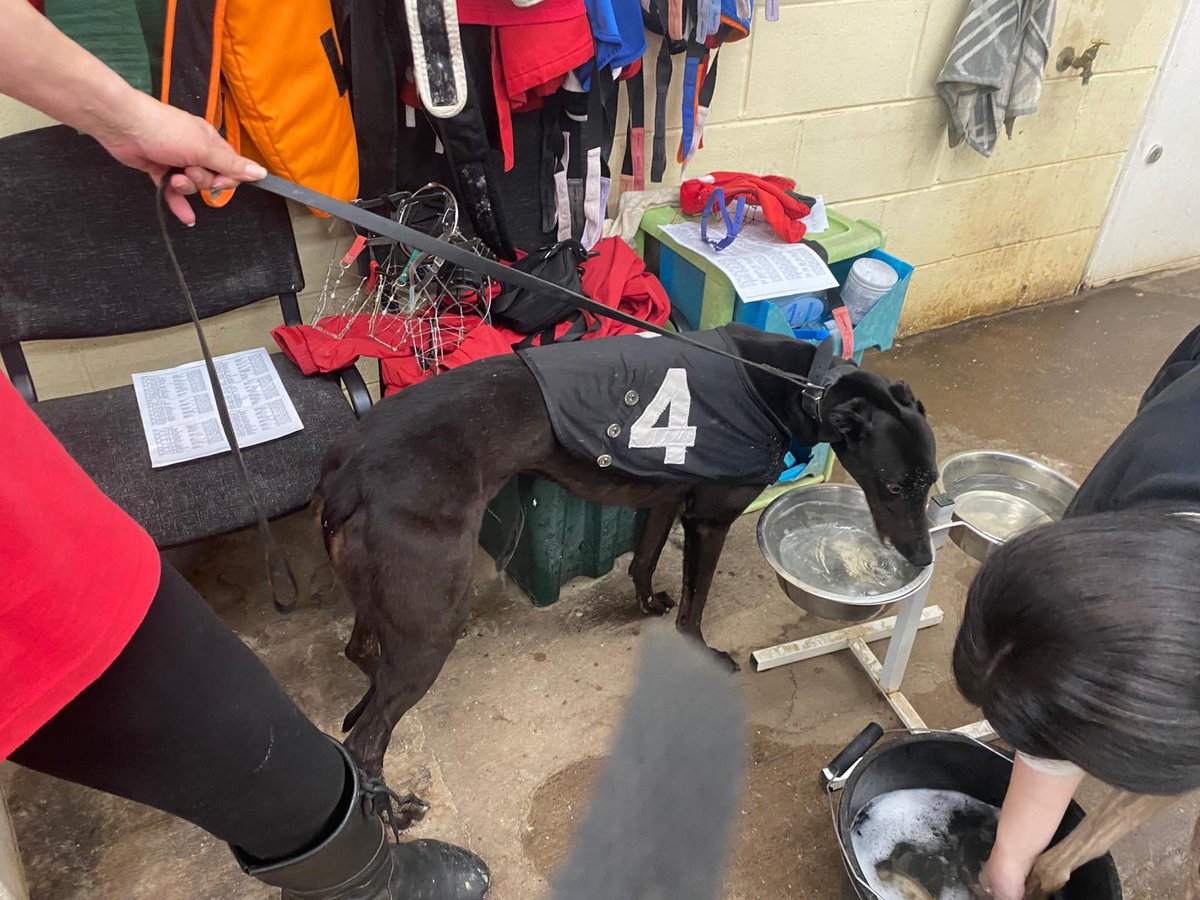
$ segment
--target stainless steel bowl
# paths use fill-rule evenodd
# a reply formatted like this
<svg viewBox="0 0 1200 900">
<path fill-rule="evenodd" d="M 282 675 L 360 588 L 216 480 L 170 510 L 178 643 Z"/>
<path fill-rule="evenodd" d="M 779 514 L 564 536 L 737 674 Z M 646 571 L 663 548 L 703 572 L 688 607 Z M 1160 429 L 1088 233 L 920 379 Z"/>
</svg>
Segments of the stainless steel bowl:
<svg viewBox="0 0 1200 900">
<path fill-rule="evenodd" d="M 1045 465 L 1018 455 L 997 451 L 972 451 L 953 456 L 942 464 L 937 491 L 946 494 L 954 501 L 953 516 L 962 526 L 949 529 L 949 536 L 961 549 L 977 560 L 983 561 L 992 550 L 1024 531 L 1042 524 L 1060 520 L 1078 489 L 1075 483 Z"/>
<path fill-rule="evenodd" d="M 921 568 L 913 566 L 878 541 L 864 494 L 858 487 L 838 484 L 822 484 L 787 492 L 772 502 L 760 516 L 757 531 L 759 548 L 769 565 L 775 570 L 779 583 L 790 600 L 814 616 L 837 621 L 850 622 L 866 621 L 882 614 L 923 587 L 932 576 L 932 566 Z M 802 576 L 786 566 L 780 549 L 788 539 L 821 527 L 839 526 L 863 531 L 870 538 L 863 538 L 864 544 L 882 556 L 890 556 L 900 587 L 870 595 L 866 593 L 877 586 L 865 581 L 861 590 L 852 593 L 821 583 L 810 573 Z"/>
</svg>

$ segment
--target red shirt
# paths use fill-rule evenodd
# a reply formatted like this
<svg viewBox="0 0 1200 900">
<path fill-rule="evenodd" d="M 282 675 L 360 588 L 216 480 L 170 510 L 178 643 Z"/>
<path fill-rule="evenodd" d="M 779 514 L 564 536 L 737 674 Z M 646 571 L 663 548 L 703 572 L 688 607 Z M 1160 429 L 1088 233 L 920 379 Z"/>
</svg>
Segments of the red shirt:
<svg viewBox="0 0 1200 900">
<path fill-rule="evenodd" d="M 528 25 L 559 21 L 585 15 L 584 0 L 541 0 L 530 6 L 519 6 L 509 0 L 457 0 L 457 11 L 460 24 L 490 25 L 494 26 L 509 25 Z"/>
<path fill-rule="evenodd" d="M 0 546 L 0 760 L 6 757 L 110 666 L 140 624 L 158 587 L 161 560 L 149 535 L 100 491 L 16 392 L 6 377 L 0 377 L 0 522 L 4 523 Z"/>
</svg>

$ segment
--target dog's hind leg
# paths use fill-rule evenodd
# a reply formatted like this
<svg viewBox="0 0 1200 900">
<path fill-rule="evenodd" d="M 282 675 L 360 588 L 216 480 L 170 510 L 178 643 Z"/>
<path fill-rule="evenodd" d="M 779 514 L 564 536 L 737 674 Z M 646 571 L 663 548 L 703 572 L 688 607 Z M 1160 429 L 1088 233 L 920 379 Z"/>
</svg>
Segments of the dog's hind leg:
<svg viewBox="0 0 1200 900">
<path fill-rule="evenodd" d="M 345 648 L 345 656 L 353 663 L 369 678 L 373 679 L 379 663 L 379 646 L 373 631 L 366 623 L 364 616 L 360 613 L 356 615 L 351 635 Z"/>
<path fill-rule="evenodd" d="M 380 637 L 381 653 L 380 662 L 373 685 L 366 698 L 361 715 L 345 744 L 350 753 L 368 775 L 381 775 L 383 767 L 383 760 L 395 726 L 406 712 L 421 699 L 435 681 L 466 623 L 466 605 L 464 597 L 462 616 L 455 616 L 441 635 L 426 635 L 414 640 L 414 634 L 390 635 L 386 632 Z"/>
<path fill-rule="evenodd" d="M 678 514 L 678 506 L 673 503 L 650 507 L 629 571 L 634 583 L 636 597 L 643 612 L 649 615 L 662 615 L 675 606 L 675 602 L 667 592 L 653 592 L 653 576 L 662 552 Z"/>
<path fill-rule="evenodd" d="M 738 488 L 697 488 L 682 516 L 685 536 L 683 586 L 676 626 L 679 631 L 704 643 L 701 620 L 728 529 L 763 488 L 750 486 Z M 715 655 L 734 672 L 740 668 L 728 653 L 710 648 Z"/>
<path fill-rule="evenodd" d="M 379 662 L 379 645 L 370 627 L 366 625 L 364 615 L 360 613 L 356 615 L 351 636 L 345 648 L 345 656 L 353 663 L 370 679 L 371 683 L 366 693 L 344 718 L 342 726 L 343 733 L 350 731 L 357 722 L 375 692 L 375 680 Z"/>
</svg>

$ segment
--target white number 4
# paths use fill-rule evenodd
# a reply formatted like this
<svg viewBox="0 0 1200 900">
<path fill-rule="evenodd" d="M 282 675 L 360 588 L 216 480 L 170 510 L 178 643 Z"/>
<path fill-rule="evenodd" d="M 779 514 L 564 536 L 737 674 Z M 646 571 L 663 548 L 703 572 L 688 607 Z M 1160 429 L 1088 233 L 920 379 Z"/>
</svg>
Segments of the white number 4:
<svg viewBox="0 0 1200 900">
<path fill-rule="evenodd" d="M 691 401 L 686 369 L 681 368 L 670 368 L 667 373 L 656 395 L 631 427 L 629 433 L 629 448 L 665 448 L 664 463 L 669 464 L 684 464 L 686 457 L 686 450 L 696 444 L 696 427 L 688 425 Z M 663 426 L 657 425 L 664 411 L 667 411 L 667 424 Z"/>
</svg>

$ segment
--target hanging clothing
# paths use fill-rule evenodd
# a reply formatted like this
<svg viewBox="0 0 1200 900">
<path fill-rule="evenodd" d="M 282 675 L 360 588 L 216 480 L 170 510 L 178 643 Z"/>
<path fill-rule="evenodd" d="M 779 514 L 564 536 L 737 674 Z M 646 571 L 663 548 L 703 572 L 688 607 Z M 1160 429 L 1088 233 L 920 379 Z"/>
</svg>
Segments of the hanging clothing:
<svg viewBox="0 0 1200 900">
<path fill-rule="evenodd" d="M 386 395 L 474 360 L 512 352 L 513 347 L 526 341 L 528 334 L 496 327 L 477 316 L 440 316 L 443 334 L 451 331 L 465 335 L 454 347 L 443 347 L 436 360 L 429 347 L 431 331 L 418 329 L 415 342 L 392 349 L 371 338 L 369 317 L 359 316 L 348 324 L 344 316 L 322 320 L 324 331 L 308 325 L 278 327 L 271 332 L 282 352 L 307 375 L 340 370 L 362 357 L 381 359 L 381 391 Z M 583 264 L 582 291 L 593 300 L 662 326 L 670 314 L 670 301 L 656 277 L 646 272 L 643 261 L 619 239 L 607 239 L 597 246 L 596 253 Z M 584 340 L 637 332 L 635 327 L 606 318 L 597 318 L 593 329 L 583 336 Z M 574 325 L 567 317 L 554 330 L 560 338 Z M 325 332 L 339 333 L 349 324 L 348 334 L 339 338 Z"/>
<path fill-rule="evenodd" d="M 260 159 L 270 172 L 348 202 L 358 196 L 358 157 L 347 82 L 328 0 L 293 0 L 282 17 L 276 5 L 247 0 L 168 0 L 162 101 L 204 118 L 223 132 L 234 148 Z M 204 191 L 205 202 L 218 207 L 228 202 L 235 191 L 227 190 L 216 200 Z M 242 147 L 243 134 L 253 146 Z"/>
<path fill-rule="evenodd" d="M 586 0 L 587 13 L 595 46 L 596 64 L 599 68 L 621 69 L 641 59 L 647 48 L 640 0 Z M 586 89 L 590 83 L 590 66 L 577 69 L 576 74 Z"/>
<path fill-rule="evenodd" d="M 593 54 L 593 45 L 586 15 L 580 15 L 572 18 L 523 26 L 497 26 L 493 30 L 492 65 L 493 89 L 500 148 L 503 158 L 505 171 L 511 171 L 515 163 L 512 116 L 517 113 L 542 109 L 548 98 L 552 98 L 564 84 L 568 73 L 589 61 Z"/>
<path fill-rule="evenodd" d="M 6 523 L 6 537 L 0 544 L 0 708 L 0 760 L 13 751 L 103 673 L 123 649 L 140 624 L 158 588 L 160 569 L 158 553 L 149 535 L 99 490 L 4 377 L 0 379 L 0 473 L 0 511 Z"/>
<path fill-rule="evenodd" d="M 457 0 L 459 23 L 491 26 L 540 24 L 574 18 L 585 13 L 584 0 L 542 0 L 534 4 L 519 4 L 506 0 Z"/>
<path fill-rule="evenodd" d="M 1036 113 L 1054 28 L 1056 0 L 971 0 L 948 59 L 937 79 L 937 90 L 949 110 L 949 144 L 953 147 L 964 141 L 983 156 L 991 157 L 1002 122 L 1010 139 L 1015 118 Z"/>
<path fill-rule="evenodd" d="M 648 334 L 635 334 L 598 341 L 533 348 L 518 353 L 537 379 L 558 441 L 566 450 L 591 465 L 631 476 L 663 481 L 771 484 L 782 471 L 792 435 L 761 399 L 740 363 L 697 347 Z M 691 335 L 698 343 L 737 352 L 724 327 Z"/>
<path fill-rule="evenodd" d="M 489 29 L 477 26 L 463 26 L 459 29 L 466 85 L 461 111 L 447 119 L 428 116 L 424 110 L 418 85 L 413 76 L 413 59 L 407 23 L 398 5 L 388 0 L 343 0 L 337 8 L 338 31 L 344 44 L 354 99 L 353 112 L 360 145 L 361 196 L 370 200 L 401 190 L 414 190 L 431 181 L 449 184 L 467 216 L 462 229 L 482 239 L 499 258 L 512 260 L 514 252 L 504 212 L 494 183 L 501 161 L 493 151 L 487 122 L 493 121 Z"/>
</svg>

